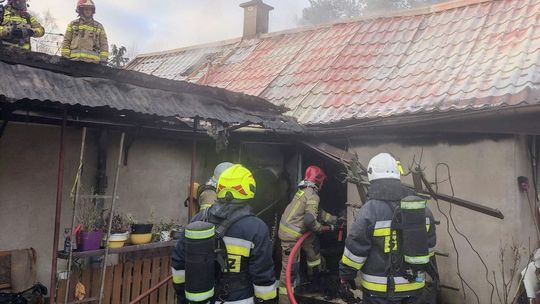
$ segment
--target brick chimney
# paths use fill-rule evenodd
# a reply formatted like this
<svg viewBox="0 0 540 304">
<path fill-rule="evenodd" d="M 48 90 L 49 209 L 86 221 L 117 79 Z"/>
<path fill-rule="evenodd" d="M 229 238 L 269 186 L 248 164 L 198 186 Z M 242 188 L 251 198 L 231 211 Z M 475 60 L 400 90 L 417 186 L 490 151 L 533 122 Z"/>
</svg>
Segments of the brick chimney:
<svg viewBox="0 0 540 304">
<path fill-rule="evenodd" d="M 275 8 L 266 4 L 261 0 L 253 0 L 239 5 L 244 9 L 244 23 L 243 38 L 249 39 L 254 38 L 260 34 L 268 33 L 269 25 L 269 12 Z"/>
</svg>

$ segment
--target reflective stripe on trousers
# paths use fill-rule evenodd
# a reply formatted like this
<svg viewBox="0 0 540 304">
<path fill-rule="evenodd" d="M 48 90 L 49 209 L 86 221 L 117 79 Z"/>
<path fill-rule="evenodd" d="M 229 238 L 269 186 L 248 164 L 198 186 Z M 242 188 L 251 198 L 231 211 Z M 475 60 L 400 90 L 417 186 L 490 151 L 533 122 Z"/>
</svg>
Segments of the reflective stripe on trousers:
<svg viewBox="0 0 540 304">
<path fill-rule="evenodd" d="M 227 301 L 223 302 L 217 301 L 214 303 L 219 304 L 254 304 L 254 299 L 255 298 L 251 297 L 246 299 L 235 301 Z"/>
<path fill-rule="evenodd" d="M 70 58 L 73 59 L 87 59 L 100 62 L 100 59 L 99 52 L 86 51 L 82 50 L 71 50 L 70 54 Z"/>
<path fill-rule="evenodd" d="M 31 47 L 30 43 L 19 44 L 7 42 L 6 41 L 2 41 L 1 40 L 0 45 L 3 45 L 13 47 L 21 48 L 26 50 L 30 50 L 31 48 Z"/>
<path fill-rule="evenodd" d="M 387 286 L 388 278 L 381 276 L 376 276 L 364 274 L 362 273 L 361 277 L 362 279 L 362 286 L 366 289 L 371 291 L 380 292 L 387 292 Z M 425 287 L 425 279 L 422 278 L 421 281 L 410 282 L 406 279 L 402 277 L 394 277 L 395 291 L 396 293 L 400 292 L 404 292 L 417 290 Z"/>
</svg>

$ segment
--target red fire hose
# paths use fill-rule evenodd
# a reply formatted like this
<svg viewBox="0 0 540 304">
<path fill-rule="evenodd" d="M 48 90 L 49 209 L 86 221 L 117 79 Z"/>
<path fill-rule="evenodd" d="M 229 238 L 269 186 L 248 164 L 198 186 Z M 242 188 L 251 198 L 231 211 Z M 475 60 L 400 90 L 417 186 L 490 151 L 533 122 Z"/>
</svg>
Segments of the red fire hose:
<svg viewBox="0 0 540 304">
<path fill-rule="evenodd" d="M 297 254 L 300 249 L 302 244 L 312 233 L 311 231 L 304 233 L 301 238 L 297 241 L 290 254 L 286 269 L 286 285 L 289 301 L 293 304 L 297 304 L 297 302 L 294 296 L 291 279 L 291 274 L 292 266 L 294 262 L 296 254 Z"/>
</svg>

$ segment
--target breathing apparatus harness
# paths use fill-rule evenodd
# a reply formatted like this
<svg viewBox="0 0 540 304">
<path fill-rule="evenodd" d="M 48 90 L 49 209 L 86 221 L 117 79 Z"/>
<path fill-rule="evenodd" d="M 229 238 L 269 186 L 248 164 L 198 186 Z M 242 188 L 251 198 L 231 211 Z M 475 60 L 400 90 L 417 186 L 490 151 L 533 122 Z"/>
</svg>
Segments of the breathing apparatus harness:
<svg viewBox="0 0 540 304">
<path fill-rule="evenodd" d="M 438 275 L 430 261 L 428 242 L 428 235 L 426 227 L 426 200 L 416 196 L 407 196 L 401 200 L 397 206 L 393 203 L 389 201 L 384 201 L 393 212 L 393 217 L 391 225 L 391 234 L 389 238 L 389 246 L 390 250 L 387 268 L 388 277 L 387 286 L 387 292 L 389 296 L 393 296 L 395 289 L 395 283 L 394 278 L 397 276 L 403 277 L 412 283 L 413 282 L 425 281 L 425 276 L 422 272 L 427 272 L 436 281 L 438 281 Z"/>
<path fill-rule="evenodd" d="M 245 258 L 237 259 L 228 255 L 224 241 L 227 230 L 235 223 L 247 217 L 254 216 L 247 208 L 242 208 L 231 213 L 225 219 L 210 215 L 210 211 L 220 207 L 215 205 L 203 212 L 201 220 L 194 222 L 187 226 L 185 231 L 186 249 L 186 298 L 191 303 L 204 303 L 225 302 L 231 292 L 246 288 L 250 282 Z"/>
</svg>

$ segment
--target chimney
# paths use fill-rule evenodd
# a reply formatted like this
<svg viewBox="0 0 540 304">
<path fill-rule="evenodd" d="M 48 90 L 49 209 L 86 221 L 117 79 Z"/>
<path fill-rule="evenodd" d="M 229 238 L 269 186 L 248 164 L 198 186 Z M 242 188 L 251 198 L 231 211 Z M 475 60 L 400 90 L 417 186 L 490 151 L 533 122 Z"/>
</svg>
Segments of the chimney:
<svg viewBox="0 0 540 304">
<path fill-rule="evenodd" d="M 243 38 L 249 39 L 254 38 L 260 34 L 268 33 L 269 25 L 269 12 L 275 8 L 266 4 L 261 0 L 253 0 L 239 5 L 244 9 L 244 25 Z"/>
</svg>

